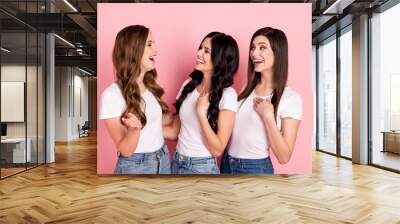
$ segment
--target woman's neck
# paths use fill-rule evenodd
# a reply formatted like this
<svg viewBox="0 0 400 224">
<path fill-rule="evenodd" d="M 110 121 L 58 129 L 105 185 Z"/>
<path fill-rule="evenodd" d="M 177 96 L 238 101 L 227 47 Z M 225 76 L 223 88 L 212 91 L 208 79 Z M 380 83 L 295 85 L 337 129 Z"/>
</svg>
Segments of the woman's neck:
<svg viewBox="0 0 400 224">
<path fill-rule="evenodd" d="M 211 78 L 212 74 L 202 73 L 204 74 L 203 76 L 202 83 L 200 85 L 200 89 L 202 89 L 207 92 L 209 92 L 211 88 Z"/>
<path fill-rule="evenodd" d="M 258 83 L 255 89 L 256 95 L 265 96 L 271 95 L 273 92 L 274 91 L 273 86 L 272 72 L 270 71 L 265 71 L 261 73 L 261 79 L 260 83 Z"/>
</svg>

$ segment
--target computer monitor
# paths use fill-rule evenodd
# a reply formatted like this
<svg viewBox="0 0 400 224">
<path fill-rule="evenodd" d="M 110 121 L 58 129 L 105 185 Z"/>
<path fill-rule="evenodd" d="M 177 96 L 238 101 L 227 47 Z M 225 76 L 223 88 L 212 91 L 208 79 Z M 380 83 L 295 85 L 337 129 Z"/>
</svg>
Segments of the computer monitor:
<svg viewBox="0 0 400 224">
<path fill-rule="evenodd" d="M 7 136 L 7 124 L 5 123 L 1 123 L 1 137 L 2 137 L 5 136 L 3 137 Z"/>
</svg>

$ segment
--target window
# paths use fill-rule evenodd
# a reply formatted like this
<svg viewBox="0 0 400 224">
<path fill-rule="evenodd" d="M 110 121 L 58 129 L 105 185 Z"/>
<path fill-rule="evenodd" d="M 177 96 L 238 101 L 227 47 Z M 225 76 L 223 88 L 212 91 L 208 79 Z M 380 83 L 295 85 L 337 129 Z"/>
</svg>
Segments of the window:
<svg viewBox="0 0 400 224">
<path fill-rule="evenodd" d="M 318 149 L 332 153 L 336 153 L 336 36 L 333 36 L 325 42 L 319 45 L 318 50 L 318 113 Z"/>
<path fill-rule="evenodd" d="M 342 156 L 350 158 L 352 157 L 352 34 L 351 25 L 343 30 L 340 39 L 340 145 L 341 143 L 340 150 Z"/>
<path fill-rule="evenodd" d="M 372 153 L 371 155 L 373 164 L 397 170 L 400 170 L 400 105 L 399 101 L 400 91 L 400 66 L 399 59 L 400 45 L 398 41 L 400 37 L 397 27 L 400 20 L 400 4 L 399 4 L 379 14 L 375 14 L 371 19 L 371 27 L 372 31 L 371 42 L 371 95 L 370 102 L 372 110 L 370 116 L 371 123 Z"/>
</svg>

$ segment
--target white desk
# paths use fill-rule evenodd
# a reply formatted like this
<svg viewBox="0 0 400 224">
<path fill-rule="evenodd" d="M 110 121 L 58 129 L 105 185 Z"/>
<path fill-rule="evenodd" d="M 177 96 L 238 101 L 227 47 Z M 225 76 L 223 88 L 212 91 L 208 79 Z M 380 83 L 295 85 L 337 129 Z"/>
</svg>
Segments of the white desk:
<svg viewBox="0 0 400 224">
<path fill-rule="evenodd" d="M 32 142 L 30 138 L 27 138 L 26 142 L 28 143 L 26 149 L 26 154 L 25 151 L 25 138 L 8 138 L 4 139 L 1 139 L 1 144 L 7 147 L 11 146 L 12 147 L 13 145 L 12 152 L 13 150 L 12 156 L 13 154 L 13 163 L 20 163 L 31 162 L 31 146 Z M 27 159 L 27 161 L 24 160 Z"/>
</svg>

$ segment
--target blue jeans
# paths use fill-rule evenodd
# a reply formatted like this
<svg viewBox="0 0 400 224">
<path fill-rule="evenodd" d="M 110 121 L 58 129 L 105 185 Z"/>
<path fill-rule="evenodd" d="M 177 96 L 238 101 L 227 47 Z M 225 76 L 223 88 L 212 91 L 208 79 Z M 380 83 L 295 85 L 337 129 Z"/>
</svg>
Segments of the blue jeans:
<svg viewBox="0 0 400 224">
<path fill-rule="evenodd" d="M 177 152 L 175 152 L 174 157 L 172 163 L 172 173 L 175 174 L 218 174 L 220 173 L 219 169 L 217 165 L 217 161 L 215 157 L 190 157 L 182 155 Z"/>
<path fill-rule="evenodd" d="M 221 173 L 228 174 L 274 174 L 274 171 L 272 163 L 270 159 L 270 157 L 268 157 L 264 159 L 244 159 L 236 158 L 231 156 L 226 152 L 225 152 L 221 162 Z"/>
<path fill-rule="evenodd" d="M 162 148 L 154 152 L 148 153 L 134 153 L 129 157 L 119 156 L 114 173 L 117 174 L 170 174 L 171 172 L 168 149 L 165 144 Z"/>
</svg>

